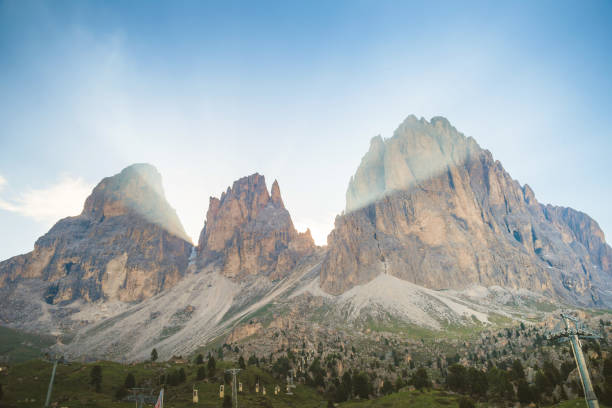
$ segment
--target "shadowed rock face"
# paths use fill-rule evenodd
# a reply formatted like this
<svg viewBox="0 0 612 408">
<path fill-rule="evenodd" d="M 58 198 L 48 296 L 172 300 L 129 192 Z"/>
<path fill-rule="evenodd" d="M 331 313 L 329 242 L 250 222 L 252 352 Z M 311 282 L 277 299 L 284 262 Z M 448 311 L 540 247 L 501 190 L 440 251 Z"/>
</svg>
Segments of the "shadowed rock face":
<svg viewBox="0 0 612 408">
<path fill-rule="evenodd" d="M 429 288 L 440 289 L 460 289 L 474 284 L 528 289 L 552 294 L 579 304 L 602 304 L 610 301 L 602 298 L 603 289 L 609 286 L 612 269 L 612 249 L 605 242 L 603 233 L 595 221 L 574 209 L 540 205 L 528 185 L 522 186 L 510 176 L 488 151 L 481 149 L 476 142 L 460 133 L 445 118 L 433 118 L 431 122 L 411 116 L 404 121 L 390 139 L 374 138 L 348 188 L 346 213 L 336 218 L 335 227 L 328 238 L 328 252 L 321 269 L 320 279 L 322 288 L 330 293 L 339 294 L 356 285 L 368 282 L 380 274 L 386 273 Z"/>
<path fill-rule="evenodd" d="M 32 252 L 14 257 L 0 263 L 0 287 L 32 278 L 37 278 L 49 283 L 45 297 L 48 303 L 67 302 L 78 299 L 93 301 L 100 299 L 118 299 L 124 301 L 133 301 L 145 299 L 176 283 L 185 272 L 190 251 L 192 247 L 175 212 L 165 200 L 160 175 L 153 166 L 146 164 L 136 164 L 125 169 L 117 175 L 103 179 L 88 198 L 80 215 L 63 219 L 56 223 L 47 234 L 38 239 Z"/>
<path fill-rule="evenodd" d="M 264 177 L 256 173 L 238 180 L 221 195 L 220 199 L 211 197 L 205 225 L 200 235 L 198 247 L 198 262 L 204 267 L 212 265 L 220 267 L 225 276 L 235 278 L 251 275 L 264 275 L 274 280 L 284 277 L 292 270 L 300 258 L 312 252 L 315 246 L 309 230 L 304 233 L 299 233 L 295 230 L 289 213 L 284 206 L 277 181 L 273 182 L 271 194 L 268 193 Z"/>
</svg>

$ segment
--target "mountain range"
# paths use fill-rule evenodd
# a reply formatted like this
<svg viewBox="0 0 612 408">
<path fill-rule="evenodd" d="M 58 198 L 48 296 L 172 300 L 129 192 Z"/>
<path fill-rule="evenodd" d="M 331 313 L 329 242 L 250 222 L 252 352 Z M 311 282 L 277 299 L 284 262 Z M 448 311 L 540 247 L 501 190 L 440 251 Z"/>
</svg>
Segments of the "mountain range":
<svg viewBox="0 0 612 408">
<path fill-rule="evenodd" d="M 534 313 L 532 305 L 543 302 L 580 307 L 609 308 L 612 304 L 612 251 L 596 221 L 575 209 L 539 204 L 532 189 L 513 180 L 491 153 L 455 129 L 444 117 L 434 117 L 429 121 L 409 115 L 389 139 L 375 137 L 346 189 L 346 209 L 337 217 L 326 246 L 316 246 L 309 232 L 296 231 L 276 180 L 269 191 L 264 176 L 257 173 L 237 180 L 218 198 L 212 196 L 197 246 L 192 244 L 164 194 L 161 175 L 150 164 L 135 164 L 100 182 L 86 200 L 81 215 L 60 220 L 36 242 L 32 252 L 0 262 L 0 324 L 35 332 L 50 332 L 58 336 L 58 346 L 67 356 L 134 360 L 146 358 L 154 346 L 164 356 L 187 354 L 220 340 L 232 343 L 265 333 L 270 326 L 300 332 L 305 337 L 335 330 L 359 330 L 361 323 L 381 318 L 441 332 L 450 326 L 493 325 L 495 315 L 516 318 L 516 312 Z"/>
</svg>

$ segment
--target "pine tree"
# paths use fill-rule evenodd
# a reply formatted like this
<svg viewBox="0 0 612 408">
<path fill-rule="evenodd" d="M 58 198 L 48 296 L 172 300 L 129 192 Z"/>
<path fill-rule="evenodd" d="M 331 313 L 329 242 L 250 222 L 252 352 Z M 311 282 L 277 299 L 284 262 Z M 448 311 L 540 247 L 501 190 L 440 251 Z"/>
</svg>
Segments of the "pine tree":
<svg viewBox="0 0 612 408">
<path fill-rule="evenodd" d="M 195 360 L 195 363 L 199 365 L 203 364 L 203 358 L 202 354 L 198 354 Z"/>
<path fill-rule="evenodd" d="M 352 377 L 349 371 L 345 371 L 342 377 L 342 384 L 346 393 L 346 399 L 350 399 L 353 393 L 353 386 Z"/>
<path fill-rule="evenodd" d="M 548 394 L 552 393 L 555 386 L 561 383 L 561 374 L 554 364 L 550 361 L 545 361 L 543 366 L 543 370 L 544 374 L 548 380 L 549 388 L 546 390 Z"/>
<path fill-rule="evenodd" d="M 272 370 L 277 373 L 284 377 L 288 375 L 289 371 L 291 368 L 290 363 L 288 358 L 284 356 L 281 356 L 274 364 L 272 367 Z M 317 361 L 318 363 L 318 360 L 314 360 Z"/>
<path fill-rule="evenodd" d="M 97 392 L 101 392 L 102 376 L 102 370 L 101 366 L 97 365 L 95 365 L 92 369 L 90 373 L 90 384 L 95 386 L 96 393 Z"/>
<path fill-rule="evenodd" d="M 552 384 L 550 383 L 549 378 L 547 378 L 542 370 L 538 370 L 535 377 L 535 388 L 537 393 L 536 397 L 539 397 L 543 393 L 547 395 L 549 394 L 549 390 L 552 388 Z"/>
<path fill-rule="evenodd" d="M 337 383 L 334 392 L 334 398 L 335 402 L 339 402 L 338 403 L 346 401 L 349 399 L 349 391 L 347 388 L 347 384 L 343 383 L 342 383 L 337 379 L 336 378 Z"/>
<path fill-rule="evenodd" d="M 492 399 L 497 400 L 513 400 L 515 395 L 514 394 L 514 389 L 509 379 L 509 376 L 507 372 L 496 367 L 494 367 L 487 372 L 487 379 L 489 387 L 489 392 Z"/>
<path fill-rule="evenodd" d="M 155 362 L 158 358 L 158 353 L 156 349 L 154 347 L 152 351 L 151 350 L 151 354 L 150 358 L 152 362 Z"/>
<path fill-rule="evenodd" d="M 239 357 L 238 364 L 239 362 L 239 367 L 242 369 L 246 369 L 246 366 L 245 361 L 242 355 Z"/>
<path fill-rule="evenodd" d="M 394 386 L 395 390 L 399 392 L 401 388 L 403 388 L 405 384 L 404 383 L 401 377 L 398 376 L 397 378 Z"/>
<path fill-rule="evenodd" d="M 612 404 L 612 356 L 608 356 L 604 361 L 603 366 L 603 373 L 604 380 L 603 389 L 601 399 L 602 402 L 608 405 Z"/>
<path fill-rule="evenodd" d="M 166 377 L 167 385 L 171 386 L 175 386 L 179 384 L 178 373 L 177 371 L 171 371 Z"/>
<path fill-rule="evenodd" d="M 197 380 L 202 380 L 206 378 L 206 370 L 204 366 L 203 365 L 198 368 L 198 369 L 196 377 Z"/>
<path fill-rule="evenodd" d="M 128 389 L 135 388 L 136 383 L 134 375 L 132 373 L 128 373 L 125 379 L 124 384 L 124 388 Z"/>
<path fill-rule="evenodd" d="M 383 395 L 387 395 L 392 393 L 394 390 L 394 388 L 390 380 L 389 379 L 385 379 L 383 383 L 382 389 L 381 391 Z"/>
<path fill-rule="evenodd" d="M 355 394 L 361 398 L 364 399 L 368 398 L 370 391 L 370 385 L 368 376 L 364 373 L 359 373 L 354 375 L 352 382 L 353 384 Z"/>
<path fill-rule="evenodd" d="M 519 381 L 525 378 L 525 375 L 523 366 L 520 360 L 519 359 L 515 359 L 513 363 L 511 372 L 512 380 L 517 381 Z"/>
<path fill-rule="evenodd" d="M 481 397 L 486 395 L 488 388 L 488 381 L 485 373 L 473 367 L 470 367 L 467 372 L 468 376 L 467 382 L 469 393 L 474 396 L 478 396 Z"/>
<path fill-rule="evenodd" d="M 463 393 L 467 392 L 467 371 L 465 367 L 459 364 L 454 364 L 448 368 L 448 373 L 446 382 L 449 389 L 456 392 Z"/>
<path fill-rule="evenodd" d="M 524 379 L 520 379 L 518 383 L 517 395 L 518 401 L 522 404 L 527 404 L 533 401 L 533 398 L 530 387 Z"/>
<path fill-rule="evenodd" d="M 212 377 L 215 375 L 216 367 L 216 362 L 213 356 L 210 356 L 207 365 L 209 376 Z"/>
<path fill-rule="evenodd" d="M 431 388 L 431 382 L 428 376 L 426 369 L 420 366 L 413 375 L 411 379 L 411 383 L 416 389 L 421 390 L 424 388 Z"/>
</svg>

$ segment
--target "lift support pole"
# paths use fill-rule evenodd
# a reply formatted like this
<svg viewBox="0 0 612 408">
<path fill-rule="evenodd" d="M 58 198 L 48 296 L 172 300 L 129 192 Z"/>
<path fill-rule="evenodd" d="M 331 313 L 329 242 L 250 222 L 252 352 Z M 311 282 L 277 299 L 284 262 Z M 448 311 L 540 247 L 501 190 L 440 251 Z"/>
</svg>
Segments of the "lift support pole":
<svg viewBox="0 0 612 408">
<path fill-rule="evenodd" d="M 54 380 L 58 363 L 57 357 L 54 361 L 51 378 L 49 384 L 44 407 L 49 408 L 50 404 L 51 397 Z"/>
<path fill-rule="evenodd" d="M 593 389 L 592 383 L 588 371 L 584 355 L 582 351 L 581 343 L 577 333 L 574 331 L 569 336 L 570 341 L 572 346 L 573 352 L 583 386 L 584 389 L 585 399 L 589 408 L 599 408 L 598 400 Z M 571 330 L 568 315 L 563 314 L 562 316 L 567 330 Z"/>
<path fill-rule="evenodd" d="M 569 341 L 571 345 L 580 377 L 583 387 L 585 398 L 588 408 L 599 408 L 599 404 L 595 393 L 592 384 L 581 345 L 580 338 L 587 338 L 596 339 L 602 337 L 579 322 L 577 318 L 566 313 L 560 313 L 565 326 L 564 330 L 559 330 L 552 332 L 547 336 L 549 340 Z"/>
</svg>

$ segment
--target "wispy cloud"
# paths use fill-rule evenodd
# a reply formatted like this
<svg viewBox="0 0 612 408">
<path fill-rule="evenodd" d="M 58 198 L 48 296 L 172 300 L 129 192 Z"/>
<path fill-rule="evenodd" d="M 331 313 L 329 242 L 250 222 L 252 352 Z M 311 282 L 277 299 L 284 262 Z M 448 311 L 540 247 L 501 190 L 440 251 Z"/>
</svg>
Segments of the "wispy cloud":
<svg viewBox="0 0 612 408">
<path fill-rule="evenodd" d="M 86 182 L 81 178 L 77 178 L 70 176 L 62 176 L 59 181 L 46 187 L 37 189 L 29 188 L 18 193 L 12 198 L 8 198 L 0 197 L 0 210 L 16 213 L 40 222 L 50 223 L 54 222 L 63 217 L 74 215 L 80 213 L 85 199 L 91 191 L 93 186 Z M 0 192 L 9 183 L 4 177 L 0 175 Z"/>
</svg>

